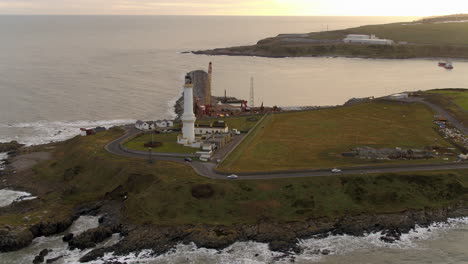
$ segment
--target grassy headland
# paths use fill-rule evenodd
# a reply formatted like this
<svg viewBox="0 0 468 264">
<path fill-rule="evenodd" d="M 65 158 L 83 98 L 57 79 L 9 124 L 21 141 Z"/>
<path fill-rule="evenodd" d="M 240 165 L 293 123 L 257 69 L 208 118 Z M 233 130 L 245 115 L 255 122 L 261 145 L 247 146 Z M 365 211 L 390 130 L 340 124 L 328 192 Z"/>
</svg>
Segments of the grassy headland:
<svg viewBox="0 0 468 264">
<path fill-rule="evenodd" d="M 351 166 L 355 165 L 402 162 L 403 161 L 373 161 L 357 158 L 342 157 L 341 153 L 349 151 L 355 147 L 366 146 L 377 148 L 416 148 L 421 149 L 434 146 L 443 147 L 450 147 L 450 144 L 437 134 L 433 128 L 433 112 L 421 104 L 405 104 L 378 100 L 372 102 L 330 109 L 273 115 L 268 116 L 261 125 L 220 166 L 221 171 L 247 172 L 283 170 L 295 170 L 311 168 L 327 168 L 339 166 Z"/>
<path fill-rule="evenodd" d="M 468 89 L 439 89 L 418 93 L 426 100 L 439 106 L 442 108 L 459 121 L 466 126 L 468 123 Z"/>
<path fill-rule="evenodd" d="M 279 57 L 333 56 L 381 58 L 417 58 L 432 57 L 455 58 L 468 58 L 468 35 L 464 33 L 468 31 L 468 22 L 457 22 L 437 23 L 416 21 L 418 22 L 397 23 L 378 25 L 370 25 L 340 30 L 321 32 L 315 32 L 298 36 L 278 35 L 280 36 L 260 40 L 256 45 L 215 49 L 211 50 L 193 52 L 197 54 Z M 373 34 L 380 38 L 384 38 L 393 40 L 398 44 L 390 45 L 346 44 L 341 41 L 349 34 L 364 34 L 369 35 Z"/>
<path fill-rule="evenodd" d="M 195 224 L 226 225 L 248 223 L 268 220 L 273 221 L 299 221 L 312 217 L 332 217 L 350 214 L 399 212 L 409 209 L 440 208 L 467 199 L 468 174 L 464 171 L 354 176 L 334 176 L 277 180 L 227 181 L 213 180 L 196 175 L 193 170 L 183 164 L 167 162 L 148 163 L 144 160 L 119 157 L 107 153 L 103 148 L 106 143 L 122 134 L 122 130 L 114 129 L 107 132 L 88 137 L 78 137 L 56 145 L 53 155 L 53 159 L 37 165 L 24 185 L 29 185 L 30 189 L 45 189 L 39 200 L 33 203 L 0 215 L 0 225 L 19 226 L 30 225 L 40 221 L 52 221 L 60 215 L 70 214 L 73 208 L 81 204 L 103 199 L 122 202 L 122 212 L 125 223 L 165 225 Z M 334 126 L 330 122 L 324 126 Z M 129 196 L 125 201 L 122 196 Z"/>
</svg>

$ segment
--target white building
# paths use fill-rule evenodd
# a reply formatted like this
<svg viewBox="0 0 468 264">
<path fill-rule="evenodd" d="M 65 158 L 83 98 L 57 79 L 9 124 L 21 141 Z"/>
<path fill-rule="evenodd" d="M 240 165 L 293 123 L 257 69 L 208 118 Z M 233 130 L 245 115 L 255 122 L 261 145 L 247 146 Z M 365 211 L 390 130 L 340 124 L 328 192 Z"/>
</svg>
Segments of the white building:
<svg viewBox="0 0 468 264">
<path fill-rule="evenodd" d="M 149 122 L 145 122 L 145 121 L 138 120 L 135 124 L 135 127 L 140 130 L 150 130 L 152 126 Z"/>
<path fill-rule="evenodd" d="M 366 44 L 385 45 L 393 45 L 394 41 L 393 40 L 385 39 L 380 39 L 374 35 L 368 35 L 348 34 L 347 37 L 343 39 L 344 44 L 345 43 L 351 43 Z"/>
<path fill-rule="evenodd" d="M 154 130 L 158 128 L 166 128 L 173 127 L 174 125 L 173 121 L 168 120 L 148 121 L 143 121 L 139 120 L 135 123 L 135 127 L 140 130 Z"/>
<path fill-rule="evenodd" d="M 156 126 L 160 128 L 165 128 L 172 127 L 174 125 L 173 121 L 168 120 L 164 119 L 166 120 L 159 120 L 155 122 Z"/>
<path fill-rule="evenodd" d="M 182 136 L 178 136 L 178 143 L 186 145 L 192 145 L 197 142 L 195 142 L 195 124 L 196 118 L 194 114 L 193 107 L 194 107 L 193 100 L 193 85 L 191 76 L 188 73 L 185 78 L 184 93 L 184 112 L 181 119 L 183 123 L 182 130 Z"/>
<path fill-rule="evenodd" d="M 400 99 L 405 99 L 409 98 L 409 97 L 408 93 L 400 93 L 396 94 L 390 95 L 390 98 L 393 99 L 397 100 Z"/>
<path fill-rule="evenodd" d="M 202 135 L 220 133 L 225 133 L 229 132 L 229 131 L 228 127 L 212 127 L 208 125 L 197 125 L 195 128 L 195 133 L 198 135 Z"/>
</svg>

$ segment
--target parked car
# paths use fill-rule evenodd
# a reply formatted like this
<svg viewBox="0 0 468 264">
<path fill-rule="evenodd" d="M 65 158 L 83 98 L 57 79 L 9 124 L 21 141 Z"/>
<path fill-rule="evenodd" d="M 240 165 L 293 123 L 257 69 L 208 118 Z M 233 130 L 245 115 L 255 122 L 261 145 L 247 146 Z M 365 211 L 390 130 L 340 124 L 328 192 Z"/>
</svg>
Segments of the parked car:
<svg viewBox="0 0 468 264">
<path fill-rule="evenodd" d="M 343 171 L 337 168 L 335 168 L 330 171 L 334 173 L 339 173 Z"/>
<path fill-rule="evenodd" d="M 233 174 L 226 177 L 229 179 L 237 179 L 238 177 L 239 176 Z"/>
<path fill-rule="evenodd" d="M 192 159 L 187 157 L 188 158 L 184 158 L 184 161 L 189 163 L 192 162 Z"/>
</svg>

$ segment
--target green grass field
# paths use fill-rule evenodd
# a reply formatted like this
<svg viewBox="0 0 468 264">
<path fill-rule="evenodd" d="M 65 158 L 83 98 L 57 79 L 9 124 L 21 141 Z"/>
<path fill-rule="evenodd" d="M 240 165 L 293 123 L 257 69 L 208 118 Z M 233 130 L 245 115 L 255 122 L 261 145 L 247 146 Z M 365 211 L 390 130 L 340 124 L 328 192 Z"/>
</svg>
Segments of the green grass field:
<svg viewBox="0 0 468 264">
<path fill-rule="evenodd" d="M 312 168 L 327 168 L 339 166 L 347 166 L 382 163 L 399 163 L 403 161 L 373 161 L 356 158 L 344 158 L 341 154 L 359 146 L 368 146 L 378 148 L 393 148 L 397 147 L 421 149 L 428 146 L 434 146 L 449 147 L 450 145 L 434 131 L 432 122 L 434 114 L 422 104 L 402 104 L 394 102 L 385 102 L 381 101 L 337 108 L 303 112 L 289 113 L 268 116 L 260 126 L 220 165 L 219 170 L 230 172 L 246 172 L 303 169 Z"/>
<path fill-rule="evenodd" d="M 445 89 L 443 90 L 436 90 L 428 91 L 428 93 L 433 94 L 441 95 L 448 98 L 449 99 L 458 106 L 463 109 L 463 110 L 468 111 L 468 89 L 451 90 Z"/>
<path fill-rule="evenodd" d="M 323 32 L 310 33 L 310 38 L 317 39 L 342 39 L 349 34 L 375 34 L 377 37 L 382 38 L 391 39 L 395 41 L 404 41 L 417 44 L 446 45 L 468 45 L 468 34 L 463 34 L 463 32 L 468 32 L 468 22 L 461 23 L 440 23 L 436 24 L 432 23 L 425 24 L 405 23 L 396 23 L 380 25 L 369 25 L 342 30 Z"/>
<path fill-rule="evenodd" d="M 107 153 L 103 148 L 106 143 L 122 135 L 123 130 L 115 129 L 89 137 L 77 137 L 56 146 L 53 160 L 44 162 L 36 166 L 30 182 L 48 189 L 34 207 L 23 206 L 21 210 L 0 215 L 0 225 L 5 224 L 12 226 L 29 225 L 45 219 L 52 221 L 58 217 L 72 213 L 74 206 L 104 198 L 123 202 L 122 210 L 124 221 L 139 224 L 147 223 L 159 225 L 198 224 L 221 224 L 225 225 L 247 223 L 270 220 L 275 221 L 302 221 L 311 217 L 330 217 L 349 214 L 399 212 L 410 209 L 436 208 L 449 205 L 467 199 L 468 174 L 464 171 L 398 174 L 318 177 L 290 179 L 242 181 L 214 180 L 198 176 L 191 168 L 183 164 L 160 161 L 151 165 L 143 159 L 124 158 Z M 121 200 L 124 194 L 129 197 L 126 201 Z"/>
<path fill-rule="evenodd" d="M 125 143 L 124 147 L 131 149 L 142 151 L 149 151 L 148 148 L 144 147 L 145 143 L 151 142 L 152 138 L 156 142 L 161 142 L 162 146 L 156 148 L 152 148 L 152 152 L 167 153 L 175 153 L 192 154 L 198 151 L 198 149 L 184 146 L 180 144 L 177 144 L 177 138 L 178 134 L 174 133 L 168 134 L 154 134 L 153 136 L 150 134 L 146 134 L 139 137 L 133 139 Z"/>
<path fill-rule="evenodd" d="M 457 120 L 466 125 L 468 124 L 468 89 L 440 89 L 428 91 L 421 93 L 424 98 L 428 101 L 441 107 Z"/>
</svg>

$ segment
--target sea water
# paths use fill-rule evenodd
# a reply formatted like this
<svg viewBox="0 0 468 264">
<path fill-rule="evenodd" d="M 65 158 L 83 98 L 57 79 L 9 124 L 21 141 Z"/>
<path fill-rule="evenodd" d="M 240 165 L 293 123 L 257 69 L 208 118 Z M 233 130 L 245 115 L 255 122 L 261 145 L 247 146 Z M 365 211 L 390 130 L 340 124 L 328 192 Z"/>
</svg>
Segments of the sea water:
<svg viewBox="0 0 468 264">
<path fill-rule="evenodd" d="M 152 120 L 174 117 L 173 104 L 182 93 L 183 78 L 186 72 L 198 69 L 206 70 L 210 61 L 214 62 L 213 95 L 224 95 L 225 89 L 228 95 L 248 99 L 250 90 L 250 78 L 255 77 L 255 105 L 301 106 L 328 105 L 341 104 L 353 97 L 379 96 L 409 90 L 421 90 L 446 87 L 465 87 L 468 82 L 468 63 L 455 61 L 455 70 L 449 72 L 437 66 L 437 60 L 387 60 L 331 58 L 284 58 L 278 59 L 251 57 L 207 56 L 181 53 L 185 51 L 254 44 L 261 39 L 283 33 L 295 33 L 319 31 L 326 29 L 339 29 L 363 25 L 415 20 L 409 17 L 195 17 L 159 16 L 0 16 L 0 124 L 0 141 L 16 140 L 28 144 L 39 144 L 57 140 L 63 140 L 78 134 L 81 127 L 108 126 L 131 123 L 139 119 Z"/>
</svg>

